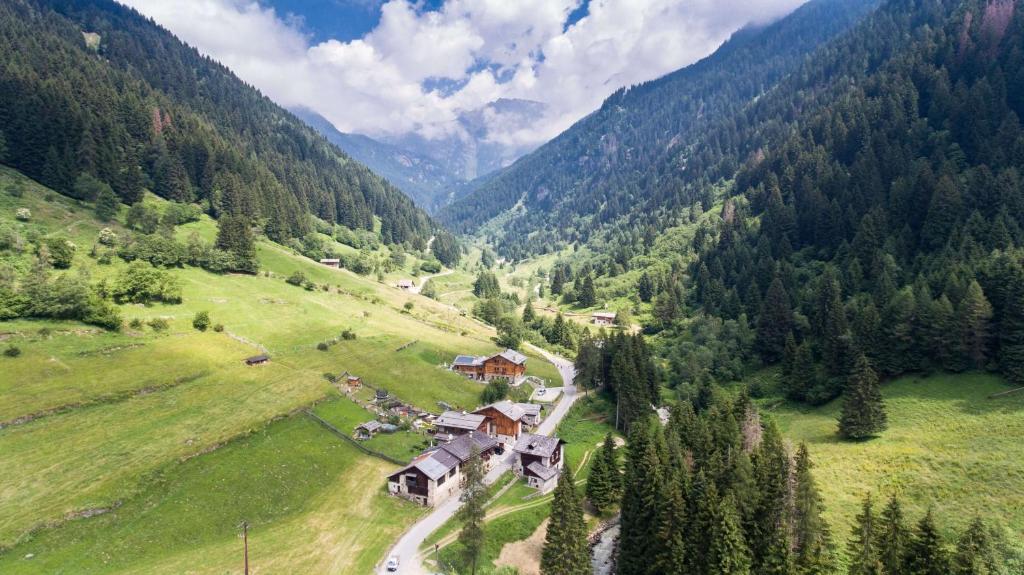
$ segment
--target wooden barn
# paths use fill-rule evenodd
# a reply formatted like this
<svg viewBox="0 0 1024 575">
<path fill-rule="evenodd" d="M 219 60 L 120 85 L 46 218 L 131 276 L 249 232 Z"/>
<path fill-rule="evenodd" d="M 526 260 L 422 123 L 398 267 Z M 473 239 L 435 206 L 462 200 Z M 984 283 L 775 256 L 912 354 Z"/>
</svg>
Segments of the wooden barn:
<svg viewBox="0 0 1024 575">
<path fill-rule="evenodd" d="M 471 379 L 482 381 L 489 381 L 499 377 L 508 379 L 513 384 L 520 382 L 525 375 L 527 357 L 515 350 L 507 349 L 506 350 L 489 356 L 479 357 L 464 355 L 457 356 L 452 364 L 451 369 Z"/>
<path fill-rule="evenodd" d="M 455 411 L 446 411 L 439 416 L 434 422 L 435 430 L 436 434 L 441 435 L 460 436 L 476 431 L 487 433 L 487 420 L 486 416 L 477 414 Z"/>
<path fill-rule="evenodd" d="M 522 432 L 523 419 L 526 412 L 517 404 L 509 400 L 503 400 L 481 408 L 472 413 L 486 417 L 485 425 L 487 434 L 496 438 L 503 444 L 509 445 L 514 443 L 518 439 Z"/>
<path fill-rule="evenodd" d="M 262 354 L 254 356 L 245 359 L 246 365 L 251 366 L 255 366 L 264 365 L 269 362 L 270 356 L 266 354 Z"/>
</svg>

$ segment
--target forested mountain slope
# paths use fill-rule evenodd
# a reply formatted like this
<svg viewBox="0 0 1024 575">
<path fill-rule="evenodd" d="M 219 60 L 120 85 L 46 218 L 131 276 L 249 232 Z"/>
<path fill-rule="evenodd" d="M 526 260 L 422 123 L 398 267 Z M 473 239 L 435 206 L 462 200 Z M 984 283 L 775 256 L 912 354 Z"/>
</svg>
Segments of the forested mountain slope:
<svg viewBox="0 0 1024 575">
<path fill-rule="evenodd" d="M 426 210 L 433 211 L 446 203 L 454 190 L 467 184 L 439 163 L 425 155 L 362 135 L 341 132 L 324 117 L 307 108 L 292 109 L 294 114 L 314 128 L 328 140 L 400 189 Z"/>
<path fill-rule="evenodd" d="M 849 28 L 874 6 L 873 2 L 846 0 L 814 0 L 776 23 L 763 28 L 743 30 L 706 59 L 660 79 L 614 93 L 601 108 L 444 211 L 440 217 L 458 231 L 470 232 L 522 201 L 522 207 L 496 237 L 497 248 L 506 256 L 517 257 L 554 250 L 573 241 L 586 241 L 603 226 L 627 216 L 648 221 L 677 206 L 667 203 L 650 212 L 645 201 L 662 188 L 681 189 L 683 179 L 693 176 L 707 183 L 700 169 L 703 156 L 723 144 L 712 140 L 702 145 L 696 145 L 712 126 L 729 122 L 804 62 L 808 54 Z M 681 154 L 686 159 L 665 170 L 666 159 Z"/>
<path fill-rule="evenodd" d="M 250 217 L 261 222 L 267 235 L 278 241 L 307 234 L 311 225 L 306 213 L 356 229 L 373 229 L 375 216 L 380 219 L 382 239 L 388 243 L 414 242 L 422 247 L 433 227 L 427 216 L 395 188 L 343 154 L 299 120 L 235 77 L 228 69 L 203 56 L 134 11 L 107 0 L 13 0 L 0 4 L 0 139 L 6 142 L 3 161 L 62 193 L 76 195 L 76 178 L 85 173 L 111 185 L 124 203 L 137 203 L 145 187 L 174 202 L 200 202 L 214 215 L 227 214 Z"/>
</svg>

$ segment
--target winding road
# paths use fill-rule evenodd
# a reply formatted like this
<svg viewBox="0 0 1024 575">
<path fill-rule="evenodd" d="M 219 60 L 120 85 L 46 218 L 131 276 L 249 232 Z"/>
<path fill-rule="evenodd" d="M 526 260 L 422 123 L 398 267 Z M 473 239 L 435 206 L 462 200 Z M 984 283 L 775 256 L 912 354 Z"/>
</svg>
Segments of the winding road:
<svg viewBox="0 0 1024 575">
<path fill-rule="evenodd" d="M 408 529 L 382 560 L 377 572 L 382 575 L 387 574 L 384 564 L 388 556 L 397 555 L 400 560 L 400 567 L 398 571 L 399 575 L 425 575 L 429 573 L 422 564 L 424 556 L 419 549 L 428 536 L 439 528 L 455 515 L 461 505 L 459 498 L 455 497 L 438 506 Z M 538 347 L 527 344 L 532 349 L 542 355 L 558 369 L 563 381 L 563 393 L 559 402 L 538 427 L 536 433 L 547 435 L 552 434 L 578 397 L 573 381 L 575 372 L 573 362 L 550 353 Z M 514 456 L 512 450 L 508 450 L 506 457 L 494 465 L 485 478 L 485 483 L 491 485 L 503 474 L 511 469 Z"/>
</svg>

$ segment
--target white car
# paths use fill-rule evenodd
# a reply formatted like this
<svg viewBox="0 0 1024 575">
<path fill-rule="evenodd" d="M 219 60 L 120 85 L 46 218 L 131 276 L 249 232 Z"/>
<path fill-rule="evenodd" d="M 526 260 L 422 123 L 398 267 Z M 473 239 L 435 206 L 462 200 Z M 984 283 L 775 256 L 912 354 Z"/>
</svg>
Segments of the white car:
<svg viewBox="0 0 1024 575">
<path fill-rule="evenodd" d="M 538 395 L 544 395 L 546 392 L 546 388 L 539 388 L 536 393 Z"/>
<path fill-rule="evenodd" d="M 393 555 L 388 558 L 386 564 L 386 568 L 388 572 L 397 572 L 399 565 L 399 558 L 397 555 Z"/>
</svg>

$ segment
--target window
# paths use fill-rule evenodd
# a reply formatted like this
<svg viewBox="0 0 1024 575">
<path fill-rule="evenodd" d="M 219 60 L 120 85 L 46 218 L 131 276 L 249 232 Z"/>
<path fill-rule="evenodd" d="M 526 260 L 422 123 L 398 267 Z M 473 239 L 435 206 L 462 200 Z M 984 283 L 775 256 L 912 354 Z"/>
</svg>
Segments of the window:
<svg viewBox="0 0 1024 575">
<path fill-rule="evenodd" d="M 441 475 L 437 481 L 437 485 L 439 486 L 445 483 L 447 476 L 445 475 Z"/>
<path fill-rule="evenodd" d="M 418 476 L 413 474 L 408 474 L 410 475 L 406 475 L 406 486 L 410 488 L 414 488 L 418 487 Z"/>
</svg>

